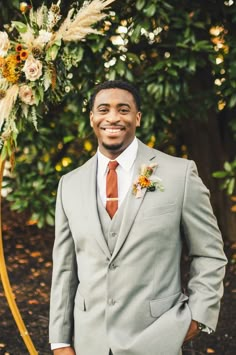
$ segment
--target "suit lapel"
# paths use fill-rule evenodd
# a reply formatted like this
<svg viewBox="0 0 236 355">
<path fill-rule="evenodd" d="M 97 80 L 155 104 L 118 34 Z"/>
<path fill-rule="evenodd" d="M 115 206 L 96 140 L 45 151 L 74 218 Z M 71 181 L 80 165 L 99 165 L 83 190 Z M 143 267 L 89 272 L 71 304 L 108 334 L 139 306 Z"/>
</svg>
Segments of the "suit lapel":
<svg viewBox="0 0 236 355">
<path fill-rule="evenodd" d="M 123 245 L 125 241 L 134 222 L 135 218 L 142 203 L 146 193 L 146 188 L 141 198 L 136 198 L 132 191 L 133 187 L 132 185 L 127 195 L 127 200 L 125 208 L 119 235 L 114 251 L 112 255 L 112 259 L 115 258 L 118 253 Z M 154 150 L 151 149 L 139 141 L 139 144 L 137 156 L 135 163 L 134 169 L 133 182 L 137 178 L 140 173 L 140 169 L 142 164 L 150 165 L 153 162 L 156 155 Z"/>
<path fill-rule="evenodd" d="M 91 223 L 89 227 L 90 230 L 95 237 L 97 242 L 104 253 L 110 259 L 111 255 L 103 234 L 99 217 L 98 213 L 97 200 L 97 187 L 96 189 L 97 183 L 96 179 L 97 173 L 97 154 L 91 159 L 90 164 L 85 172 L 85 178 L 86 186 L 88 186 L 88 192 L 86 189 L 86 195 L 87 203 L 85 207 L 89 208 L 89 213 L 87 214 L 91 216 Z"/>
</svg>

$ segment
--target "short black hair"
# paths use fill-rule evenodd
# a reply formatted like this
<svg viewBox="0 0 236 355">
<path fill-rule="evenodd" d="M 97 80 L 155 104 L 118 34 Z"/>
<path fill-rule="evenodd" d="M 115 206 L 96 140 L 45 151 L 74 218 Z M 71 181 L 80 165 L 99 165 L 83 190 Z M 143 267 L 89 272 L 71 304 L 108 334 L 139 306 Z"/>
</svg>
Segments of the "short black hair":
<svg viewBox="0 0 236 355">
<path fill-rule="evenodd" d="M 130 83 L 122 80 L 109 80 L 111 81 L 106 81 L 95 86 L 93 93 L 90 99 L 89 104 L 90 110 L 92 110 L 94 105 L 94 103 L 96 96 L 101 90 L 108 89 L 114 89 L 116 88 L 125 90 L 129 91 L 132 95 L 133 97 L 138 111 L 140 111 L 141 107 L 141 100 L 140 95 L 137 88 Z"/>
</svg>

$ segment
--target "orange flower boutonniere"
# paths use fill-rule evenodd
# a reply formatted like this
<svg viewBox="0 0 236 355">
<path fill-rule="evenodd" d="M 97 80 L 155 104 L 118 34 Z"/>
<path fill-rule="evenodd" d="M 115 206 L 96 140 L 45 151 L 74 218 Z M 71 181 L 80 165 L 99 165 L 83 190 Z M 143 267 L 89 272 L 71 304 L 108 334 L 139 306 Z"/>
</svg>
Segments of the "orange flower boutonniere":
<svg viewBox="0 0 236 355">
<path fill-rule="evenodd" d="M 162 180 L 158 177 L 154 175 L 152 175 L 155 167 L 158 165 L 154 163 L 155 164 L 151 164 L 148 166 L 143 164 L 141 167 L 140 174 L 133 184 L 133 194 L 137 197 L 135 198 L 140 198 L 144 195 L 145 190 L 142 189 L 147 189 L 147 191 L 154 191 L 157 189 L 164 192 L 164 188 L 162 184 Z"/>
</svg>

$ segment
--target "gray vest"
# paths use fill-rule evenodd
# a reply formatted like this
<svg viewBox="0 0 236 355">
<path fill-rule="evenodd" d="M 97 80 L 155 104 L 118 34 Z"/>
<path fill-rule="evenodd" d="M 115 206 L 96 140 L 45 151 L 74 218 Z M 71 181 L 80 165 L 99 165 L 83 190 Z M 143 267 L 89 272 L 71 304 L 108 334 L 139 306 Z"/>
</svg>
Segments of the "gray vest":
<svg viewBox="0 0 236 355">
<path fill-rule="evenodd" d="M 103 233 L 105 239 L 107 243 L 109 249 L 111 253 L 112 254 L 114 250 L 119 233 L 121 224 L 123 217 L 124 212 L 127 199 L 125 198 L 121 205 L 112 219 L 111 219 L 102 203 L 99 193 L 97 193 L 97 205 L 98 213 Z"/>
</svg>

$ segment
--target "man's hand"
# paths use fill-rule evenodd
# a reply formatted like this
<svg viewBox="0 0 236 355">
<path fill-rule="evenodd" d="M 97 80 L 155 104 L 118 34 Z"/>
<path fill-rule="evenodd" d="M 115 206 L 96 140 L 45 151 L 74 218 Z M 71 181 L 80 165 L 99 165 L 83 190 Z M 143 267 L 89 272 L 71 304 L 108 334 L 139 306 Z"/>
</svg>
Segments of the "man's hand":
<svg viewBox="0 0 236 355">
<path fill-rule="evenodd" d="M 76 354 L 73 348 L 71 347 L 62 347 L 64 348 L 60 348 L 53 350 L 53 354 L 56 355 L 76 355 Z"/>
<path fill-rule="evenodd" d="M 192 320 L 189 328 L 185 338 L 184 341 L 184 342 L 188 341 L 197 336 L 200 332 L 200 330 L 198 328 L 198 323 L 196 321 Z"/>
</svg>

